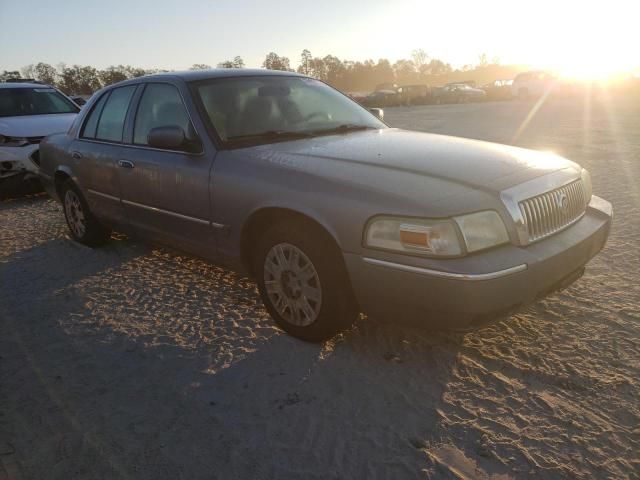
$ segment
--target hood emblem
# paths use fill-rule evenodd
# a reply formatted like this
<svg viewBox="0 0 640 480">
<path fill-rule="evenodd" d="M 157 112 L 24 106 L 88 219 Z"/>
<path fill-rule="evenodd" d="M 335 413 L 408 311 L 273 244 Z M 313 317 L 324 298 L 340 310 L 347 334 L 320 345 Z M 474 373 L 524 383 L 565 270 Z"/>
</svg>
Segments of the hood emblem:
<svg viewBox="0 0 640 480">
<path fill-rule="evenodd" d="M 556 199 L 556 203 L 559 209 L 563 211 L 567 210 L 569 206 L 569 200 L 567 195 L 563 192 L 562 192 L 560 193 L 559 193 Z"/>
</svg>

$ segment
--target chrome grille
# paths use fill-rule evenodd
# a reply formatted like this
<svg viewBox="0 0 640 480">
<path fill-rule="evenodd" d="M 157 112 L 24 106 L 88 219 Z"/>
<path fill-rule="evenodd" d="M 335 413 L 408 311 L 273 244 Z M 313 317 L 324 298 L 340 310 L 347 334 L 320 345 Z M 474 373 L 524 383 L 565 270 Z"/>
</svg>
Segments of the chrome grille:
<svg viewBox="0 0 640 480">
<path fill-rule="evenodd" d="M 551 191 L 522 201 L 518 204 L 527 229 L 529 242 L 537 241 L 559 231 L 573 223 L 581 217 L 585 211 L 587 202 L 582 181 L 578 180 Z"/>
</svg>

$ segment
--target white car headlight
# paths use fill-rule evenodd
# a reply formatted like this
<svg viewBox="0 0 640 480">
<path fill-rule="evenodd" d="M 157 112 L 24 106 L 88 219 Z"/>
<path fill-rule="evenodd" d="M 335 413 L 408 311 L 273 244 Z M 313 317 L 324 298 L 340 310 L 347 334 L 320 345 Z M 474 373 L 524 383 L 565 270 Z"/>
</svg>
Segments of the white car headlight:
<svg viewBox="0 0 640 480">
<path fill-rule="evenodd" d="M 377 216 L 370 220 L 365 229 L 365 246 L 369 247 L 416 255 L 453 257 L 478 251 L 508 242 L 509 238 L 505 226 L 497 212 L 493 211 L 484 211 L 466 215 L 458 216 L 451 219 L 437 220 L 384 216 Z M 462 236 L 458 235 L 458 228 Z"/>
<path fill-rule="evenodd" d="M 497 212 L 493 211 L 482 211 L 476 213 L 454 217 L 454 218 L 460 229 L 466 245 L 467 252 L 474 252 L 488 248 L 508 242 L 509 238 L 503 222 Z"/>
<path fill-rule="evenodd" d="M 449 220 L 432 220 L 400 217 L 378 216 L 370 220 L 365 230 L 365 245 L 369 247 L 395 251 L 402 253 L 419 254 L 430 256 L 458 256 L 462 254 L 462 249 L 454 223 Z"/>
<path fill-rule="evenodd" d="M 13 147 L 19 147 L 27 145 L 29 142 L 27 138 L 21 137 L 13 137 L 5 136 L 0 134 L 0 146 Z"/>
</svg>

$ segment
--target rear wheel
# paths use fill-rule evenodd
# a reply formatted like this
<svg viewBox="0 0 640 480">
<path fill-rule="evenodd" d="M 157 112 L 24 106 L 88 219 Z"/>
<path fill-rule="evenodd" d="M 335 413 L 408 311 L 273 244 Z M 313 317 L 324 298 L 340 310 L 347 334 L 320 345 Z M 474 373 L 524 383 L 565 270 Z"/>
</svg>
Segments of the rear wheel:
<svg viewBox="0 0 640 480">
<path fill-rule="evenodd" d="M 71 180 L 66 180 L 62 186 L 61 191 L 61 196 L 63 203 L 65 218 L 71 234 L 74 240 L 89 246 L 97 246 L 104 243 L 109 237 L 110 233 L 108 229 L 101 225 L 91 212 L 86 201 L 79 190 Z"/>
<path fill-rule="evenodd" d="M 279 224 L 267 230 L 259 241 L 254 261 L 254 269 L 262 299 L 267 309 L 278 325 L 288 333 L 303 340 L 316 342 L 325 340 L 350 327 L 358 315 L 358 309 L 355 302 L 346 270 L 335 245 L 327 234 L 300 224 Z"/>
</svg>

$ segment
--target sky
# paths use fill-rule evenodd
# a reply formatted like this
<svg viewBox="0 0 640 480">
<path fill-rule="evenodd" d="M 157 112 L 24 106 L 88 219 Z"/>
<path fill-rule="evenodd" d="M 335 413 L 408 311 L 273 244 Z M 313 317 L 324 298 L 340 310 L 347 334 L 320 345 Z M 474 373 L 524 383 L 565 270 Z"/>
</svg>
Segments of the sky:
<svg viewBox="0 0 640 480">
<path fill-rule="evenodd" d="M 402 0 L 326 0 L 311 2 L 300 0 L 154 0 L 0 0 L 0 70 L 12 70 L 37 62 L 91 65 L 99 68 L 119 64 L 128 64 L 142 68 L 185 69 L 195 63 L 214 64 L 241 55 L 248 67 L 259 67 L 270 50 L 290 58 L 293 66 L 297 65 L 302 49 L 309 49 L 314 56 L 334 55 L 342 59 L 357 60 L 387 58 L 392 61 L 410 56 L 412 50 L 422 47 L 432 58 L 440 58 L 456 67 L 477 63 L 480 54 L 486 53 L 489 59 L 496 57 L 504 64 L 521 64 L 591 75 L 601 71 L 630 70 L 640 67 L 640 32 L 639 28 L 640 6 L 638 0 L 579 1 L 571 0 L 440 0 L 436 1 Z"/>
</svg>

